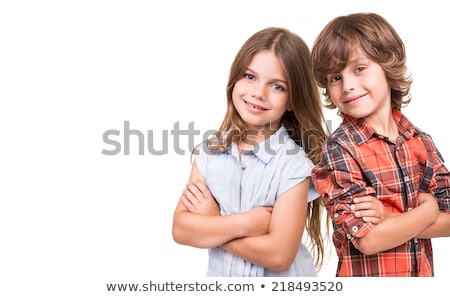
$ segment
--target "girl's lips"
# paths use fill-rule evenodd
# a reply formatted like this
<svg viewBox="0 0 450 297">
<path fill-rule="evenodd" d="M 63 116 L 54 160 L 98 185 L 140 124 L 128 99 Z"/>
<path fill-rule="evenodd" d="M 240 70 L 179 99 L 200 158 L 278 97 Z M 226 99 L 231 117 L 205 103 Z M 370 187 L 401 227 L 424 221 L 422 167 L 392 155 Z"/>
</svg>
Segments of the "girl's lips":
<svg viewBox="0 0 450 297">
<path fill-rule="evenodd" d="M 246 105 L 251 109 L 257 111 L 262 111 L 269 110 L 260 106 L 256 105 L 255 105 L 245 100 L 243 100 Z"/>
</svg>

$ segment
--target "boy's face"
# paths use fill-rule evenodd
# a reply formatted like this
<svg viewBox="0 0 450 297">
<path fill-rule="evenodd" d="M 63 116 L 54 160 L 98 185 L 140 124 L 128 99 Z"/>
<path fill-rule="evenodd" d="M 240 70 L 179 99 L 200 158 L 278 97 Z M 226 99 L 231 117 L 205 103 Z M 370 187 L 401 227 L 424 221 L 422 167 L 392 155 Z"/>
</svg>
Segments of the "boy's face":
<svg viewBox="0 0 450 297">
<path fill-rule="evenodd" d="M 341 112 L 356 118 L 363 118 L 370 121 L 372 119 L 377 121 L 386 119 L 386 115 L 391 113 L 391 90 L 386 78 L 384 71 L 380 65 L 372 61 L 359 51 L 355 51 L 344 69 L 340 72 L 327 75 L 327 87 L 332 101 Z"/>
</svg>

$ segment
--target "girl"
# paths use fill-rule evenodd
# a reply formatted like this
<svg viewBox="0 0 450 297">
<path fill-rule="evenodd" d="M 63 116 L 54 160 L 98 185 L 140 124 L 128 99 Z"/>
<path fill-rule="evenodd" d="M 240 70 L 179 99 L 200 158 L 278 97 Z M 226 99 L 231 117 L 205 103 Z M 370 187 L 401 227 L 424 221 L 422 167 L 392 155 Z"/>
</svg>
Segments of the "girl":
<svg viewBox="0 0 450 297">
<path fill-rule="evenodd" d="M 173 224 L 173 237 L 176 242 L 196 247 L 209 249 L 208 276 L 315 276 L 322 263 L 324 250 L 321 228 L 322 201 L 310 182 L 311 169 L 317 161 L 325 136 L 321 106 L 318 89 L 313 80 L 309 48 L 299 36 L 282 28 L 267 28 L 251 36 L 239 50 L 231 67 L 227 89 L 227 110 L 222 125 L 214 136 L 206 141 L 195 150 L 190 178 L 175 210 Z M 309 235 L 315 261 L 302 241 L 304 227 Z"/>
</svg>

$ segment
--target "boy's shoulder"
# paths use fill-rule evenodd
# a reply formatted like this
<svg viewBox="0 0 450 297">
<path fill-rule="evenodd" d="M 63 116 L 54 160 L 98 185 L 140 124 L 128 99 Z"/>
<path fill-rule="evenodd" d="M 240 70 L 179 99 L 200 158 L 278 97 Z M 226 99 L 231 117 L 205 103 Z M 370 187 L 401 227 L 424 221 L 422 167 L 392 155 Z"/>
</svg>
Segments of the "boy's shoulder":
<svg viewBox="0 0 450 297">
<path fill-rule="evenodd" d="M 342 123 L 326 138 L 326 143 L 330 144 L 335 143 L 349 143 L 354 142 L 353 139 L 352 127 L 344 123 Z"/>
<path fill-rule="evenodd" d="M 343 146 L 349 146 L 358 145 L 366 141 L 372 137 L 376 132 L 369 126 L 364 123 L 364 121 L 355 121 L 351 122 L 345 120 L 326 138 L 326 144 L 330 146 L 336 145 Z M 397 122 L 400 128 L 403 132 L 414 136 L 412 137 L 418 137 L 422 139 L 422 141 L 428 141 L 432 139 L 431 135 L 419 128 L 413 124 L 401 113 L 401 120 Z"/>
</svg>

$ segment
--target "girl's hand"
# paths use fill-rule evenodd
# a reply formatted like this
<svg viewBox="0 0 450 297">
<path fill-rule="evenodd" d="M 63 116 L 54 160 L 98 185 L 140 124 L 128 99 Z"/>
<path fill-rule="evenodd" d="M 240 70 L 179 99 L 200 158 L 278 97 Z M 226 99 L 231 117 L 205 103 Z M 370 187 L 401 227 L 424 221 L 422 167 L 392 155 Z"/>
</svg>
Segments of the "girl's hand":
<svg viewBox="0 0 450 297">
<path fill-rule="evenodd" d="M 370 222 L 374 224 L 378 224 L 382 221 L 386 219 L 390 214 L 385 208 L 381 201 L 376 198 L 372 196 L 365 196 L 361 197 L 357 197 L 353 199 L 354 203 L 351 207 L 351 209 L 354 213 L 356 217 L 360 217 L 366 222 Z"/>
<path fill-rule="evenodd" d="M 249 229 L 247 231 L 249 236 L 257 236 L 266 234 L 269 230 L 270 221 L 273 207 L 265 206 L 257 207 L 251 209 L 244 213 L 247 218 L 247 225 Z"/>
<path fill-rule="evenodd" d="M 187 184 L 185 189 L 183 192 L 181 200 L 184 205 L 188 210 L 189 212 L 206 215 L 215 216 L 220 216 L 220 211 L 219 206 L 209 190 L 203 182 L 199 181 L 194 181 Z"/>
</svg>

